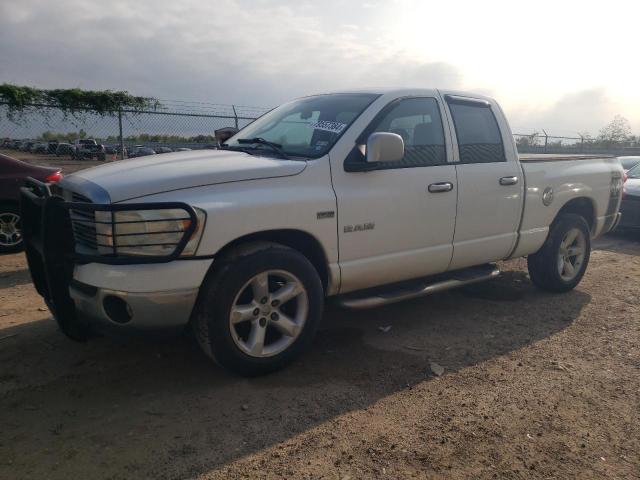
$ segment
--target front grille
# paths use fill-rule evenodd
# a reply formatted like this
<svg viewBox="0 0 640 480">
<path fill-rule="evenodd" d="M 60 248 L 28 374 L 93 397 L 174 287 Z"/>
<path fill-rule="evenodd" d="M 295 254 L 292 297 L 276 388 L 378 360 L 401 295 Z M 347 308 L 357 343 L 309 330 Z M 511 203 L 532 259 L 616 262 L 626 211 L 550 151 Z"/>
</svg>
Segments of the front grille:
<svg viewBox="0 0 640 480">
<path fill-rule="evenodd" d="M 94 211 L 74 209 L 69 210 L 77 252 L 85 254 L 97 254 L 98 251 L 96 237 L 95 215 Z M 71 192 L 71 202 L 92 203 L 90 199 L 76 192 Z"/>
</svg>

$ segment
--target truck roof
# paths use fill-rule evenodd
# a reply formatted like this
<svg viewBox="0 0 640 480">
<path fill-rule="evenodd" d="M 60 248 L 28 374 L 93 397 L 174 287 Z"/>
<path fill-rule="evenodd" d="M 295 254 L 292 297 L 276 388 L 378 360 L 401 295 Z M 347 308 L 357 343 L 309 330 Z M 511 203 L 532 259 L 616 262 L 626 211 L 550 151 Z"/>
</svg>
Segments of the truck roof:
<svg viewBox="0 0 640 480">
<path fill-rule="evenodd" d="M 371 94 L 399 96 L 422 95 L 432 95 L 439 91 L 439 93 L 462 96 L 469 96 L 475 98 L 491 100 L 491 98 L 475 92 L 433 88 L 416 87 L 412 88 L 374 87 L 376 88 L 371 88 L 351 89 L 317 93 L 312 95 L 347 93 L 358 93 Z"/>
</svg>

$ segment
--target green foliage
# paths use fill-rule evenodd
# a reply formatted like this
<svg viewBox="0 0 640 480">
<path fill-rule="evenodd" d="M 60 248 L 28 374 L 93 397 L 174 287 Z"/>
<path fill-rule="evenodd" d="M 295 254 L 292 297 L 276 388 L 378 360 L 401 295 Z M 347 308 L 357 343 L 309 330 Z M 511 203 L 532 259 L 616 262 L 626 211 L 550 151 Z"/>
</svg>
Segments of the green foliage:
<svg viewBox="0 0 640 480">
<path fill-rule="evenodd" d="M 46 116 L 49 108 L 54 107 L 62 111 L 65 116 L 71 115 L 77 118 L 87 113 L 95 114 L 103 116 L 116 114 L 120 110 L 126 110 L 133 113 L 148 110 L 157 110 L 161 105 L 157 99 L 149 97 L 134 96 L 125 91 L 113 91 L 109 90 L 97 91 L 82 90 L 78 88 L 68 89 L 40 89 L 24 86 L 19 86 L 5 83 L 0 86 L 0 103 L 4 103 L 8 107 L 6 115 L 12 121 L 18 115 L 35 111 L 41 112 Z"/>
</svg>

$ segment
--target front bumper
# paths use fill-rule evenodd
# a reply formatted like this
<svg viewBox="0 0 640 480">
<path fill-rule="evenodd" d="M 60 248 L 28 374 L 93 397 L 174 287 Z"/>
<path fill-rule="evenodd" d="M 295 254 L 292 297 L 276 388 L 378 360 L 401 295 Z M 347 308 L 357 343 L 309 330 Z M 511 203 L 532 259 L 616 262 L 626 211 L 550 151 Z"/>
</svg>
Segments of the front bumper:
<svg viewBox="0 0 640 480">
<path fill-rule="evenodd" d="M 89 325 L 92 330 L 106 333 L 165 332 L 170 333 L 181 330 L 187 325 L 198 294 L 198 289 L 178 290 L 162 292 L 154 292 L 140 293 L 94 287 L 78 282 L 72 282 L 69 288 L 69 293 L 74 303 L 79 319 Z"/>
<path fill-rule="evenodd" d="M 60 196 L 53 196 L 47 185 L 29 178 L 26 187 L 21 188 L 21 208 L 25 249 L 31 275 L 37 291 L 45 300 L 61 329 L 70 338 L 81 341 L 88 339 L 94 330 L 139 331 L 179 329 L 187 325 L 196 300 L 199 288 L 211 263 L 212 259 L 178 259 L 190 230 L 170 255 L 136 258 L 118 256 L 115 251 L 109 256 L 79 254 L 76 249 L 75 237 L 68 208 L 93 210 L 119 210 L 130 206 L 65 202 Z M 193 221 L 196 215 L 186 205 L 174 206 L 186 210 Z M 146 204 L 145 208 L 153 209 L 163 204 Z"/>
</svg>

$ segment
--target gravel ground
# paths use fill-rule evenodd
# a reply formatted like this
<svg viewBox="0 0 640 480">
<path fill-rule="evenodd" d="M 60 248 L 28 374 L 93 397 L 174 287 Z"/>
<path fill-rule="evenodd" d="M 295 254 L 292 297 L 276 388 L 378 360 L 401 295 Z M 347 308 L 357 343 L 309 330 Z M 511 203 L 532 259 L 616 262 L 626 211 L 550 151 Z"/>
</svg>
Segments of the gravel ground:
<svg viewBox="0 0 640 480">
<path fill-rule="evenodd" d="M 505 273 L 496 281 L 361 313 L 329 307 L 312 350 L 287 370 L 259 379 L 237 378 L 209 363 L 185 337 L 165 342 L 100 338 L 83 345 L 63 338 L 31 284 L 23 254 L 0 257 L 0 478 L 94 479 L 173 478 L 219 479 L 236 478 L 346 479 L 375 478 L 600 478 L 623 479 L 640 478 L 640 240 L 616 236 L 599 240 L 586 276 L 575 291 L 560 296 L 540 292 L 528 281 L 524 259 L 501 264 Z"/>
</svg>

